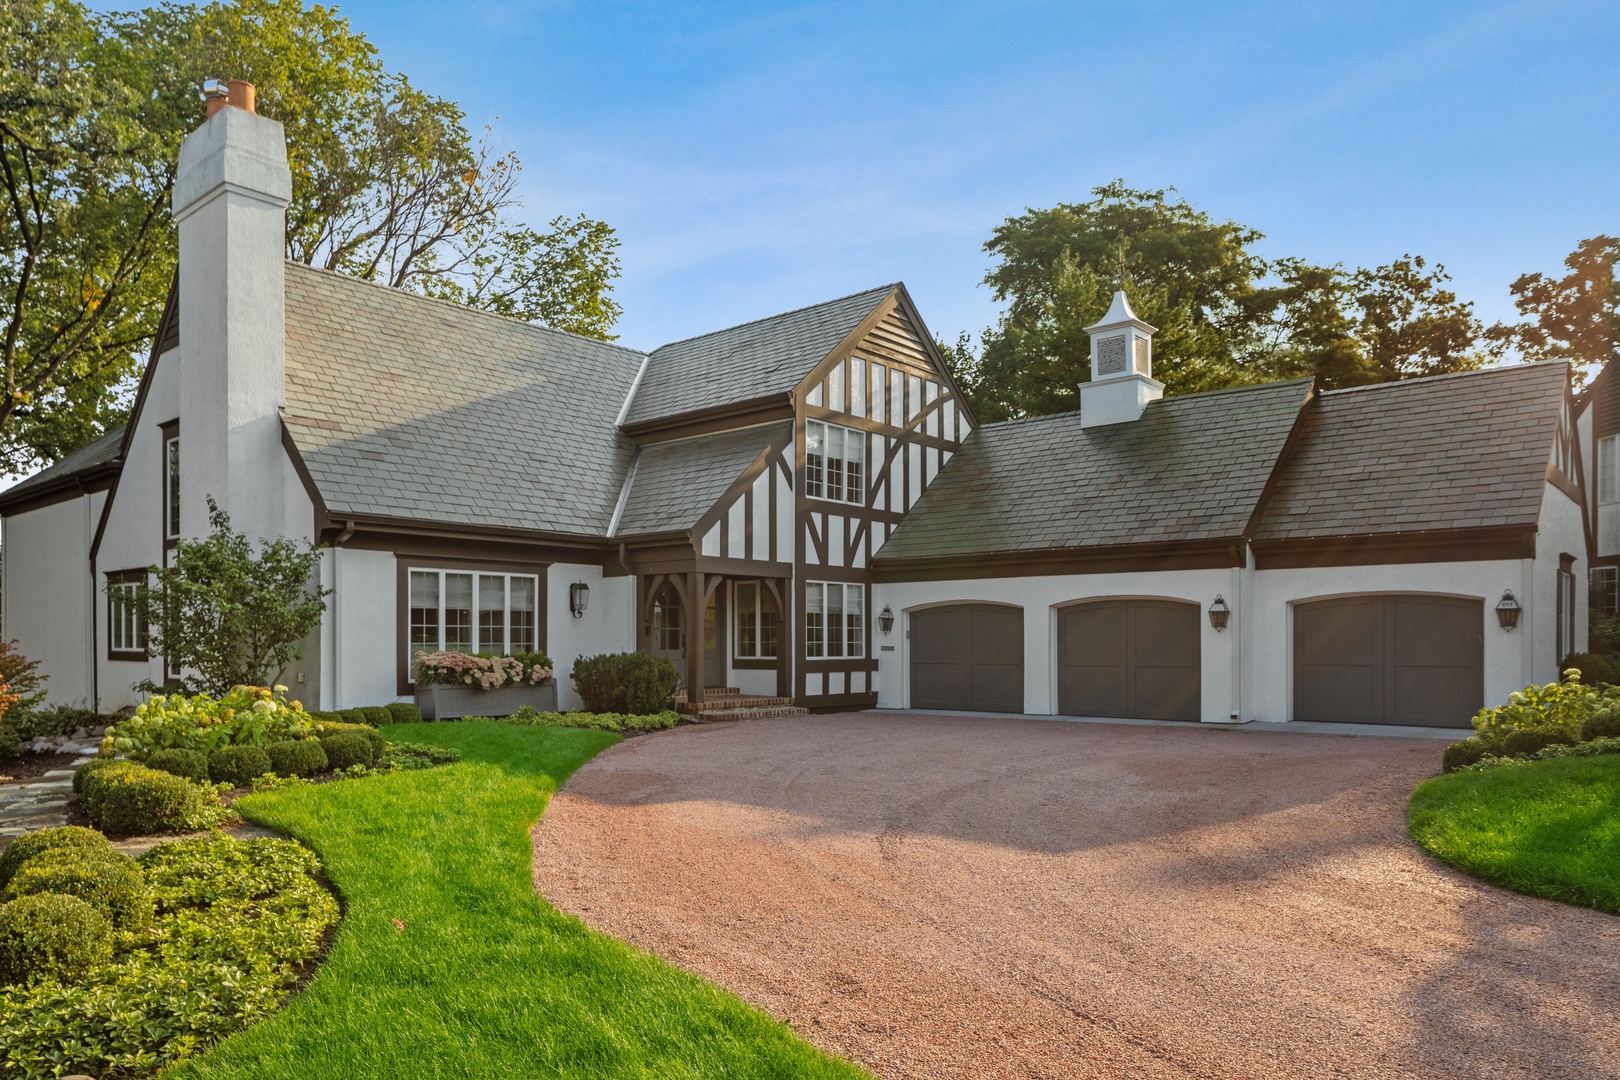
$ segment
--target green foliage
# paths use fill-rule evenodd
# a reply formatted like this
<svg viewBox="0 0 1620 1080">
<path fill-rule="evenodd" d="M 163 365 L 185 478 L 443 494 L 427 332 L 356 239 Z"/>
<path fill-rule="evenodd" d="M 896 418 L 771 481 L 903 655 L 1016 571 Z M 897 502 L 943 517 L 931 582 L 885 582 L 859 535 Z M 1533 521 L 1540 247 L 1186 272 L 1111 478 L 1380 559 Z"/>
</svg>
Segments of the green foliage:
<svg viewBox="0 0 1620 1080">
<path fill-rule="evenodd" d="M 1563 658 L 1560 667 L 1565 670 L 1573 669 L 1579 672 L 1579 681 L 1588 686 L 1614 684 L 1620 681 L 1620 671 L 1610 658 L 1592 653 L 1570 653 Z"/>
<path fill-rule="evenodd" d="M 269 1015 L 296 986 L 300 971 L 318 956 L 339 914 L 336 902 L 314 879 L 320 866 L 311 853 L 294 843 L 272 840 L 239 841 L 218 837 L 159 845 L 142 859 L 157 909 L 154 927 L 121 941 L 111 963 L 96 964 L 76 986 L 50 979 L 0 993 L 0 1046 L 5 1047 L 7 1076 L 34 1078 L 76 1072 L 99 1076 L 150 1075 Z"/>
<path fill-rule="evenodd" d="M 228 783 L 235 787 L 244 787 L 252 783 L 255 778 L 271 771 L 271 761 L 263 747 L 251 745 L 220 746 L 209 754 L 208 761 L 209 778 L 216 783 Z"/>
<path fill-rule="evenodd" d="M 168 773 L 201 783 L 206 783 L 210 781 L 209 761 L 207 756 L 200 751 L 181 748 L 169 748 L 156 751 L 149 755 L 144 763 L 147 767 Z"/>
<path fill-rule="evenodd" d="M 1472 765 L 1493 751 L 1493 745 L 1475 736 L 1448 745 L 1442 754 L 1442 768 L 1444 773 L 1451 773 Z"/>
<path fill-rule="evenodd" d="M 1510 325 L 1496 324 L 1487 333 L 1493 340 L 1518 349 L 1525 360 L 1567 360 L 1577 365 L 1577 378 L 1620 356 L 1620 281 L 1615 270 L 1620 261 L 1620 239 L 1601 235 L 1581 241 L 1563 262 L 1569 273 L 1557 279 L 1536 272 L 1521 276 L 1509 287 L 1519 314 L 1531 317 L 1528 321 Z M 1612 644 L 1600 651 L 1620 651 Z"/>
<path fill-rule="evenodd" d="M 110 845 L 105 835 L 95 830 L 79 826 L 62 826 L 28 832 L 14 839 L 0 854 L 0 888 L 6 887 L 22 865 L 35 856 L 49 850 L 68 848 L 111 851 Z"/>
<path fill-rule="evenodd" d="M 422 718 L 421 711 L 413 702 L 394 702 L 385 706 L 390 716 L 389 723 L 412 723 L 421 722 Z"/>
<path fill-rule="evenodd" d="M 193 749 L 207 754 L 219 747 L 229 745 L 264 745 L 285 739 L 307 737 L 314 723 L 298 702 L 285 702 L 283 688 L 237 686 L 218 700 L 208 695 L 154 695 L 136 709 L 135 714 L 108 729 L 115 751 L 139 755 L 165 748 Z"/>
<path fill-rule="evenodd" d="M 360 710 L 364 715 L 364 722 L 374 727 L 388 724 L 393 722 L 393 718 L 386 707 L 368 707 Z"/>
<path fill-rule="evenodd" d="M 18 984 L 34 979 L 70 984 L 80 981 L 111 956 L 112 946 L 107 920 L 95 907 L 76 896 L 44 893 L 19 897 L 0 905 L 0 984 Z"/>
<path fill-rule="evenodd" d="M 461 753 L 457 748 L 426 745 L 406 742 L 388 742 L 386 752 L 378 760 L 378 768 L 392 770 L 418 770 L 456 763 L 461 760 Z"/>
<path fill-rule="evenodd" d="M 1528 755 L 1515 756 L 1493 753 L 1485 755 L 1475 762 L 1455 771 L 1485 771 L 1498 768 L 1566 757 L 1587 757 L 1620 754 L 1620 736 L 1605 736 L 1577 743 L 1558 742 L 1549 744 Z"/>
<path fill-rule="evenodd" d="M 361 736 L 370 744 L 374 758 L 381 755 L 386 747 L 386 741 L 383 735 L 374 727 L 368 724 L 345 723 L 340 722 L 317 722 L 312 730 L 315 736 L 324 740 L 327 736 L 342 733 L 355 734 Z"/>
<path fill-rule="evenodd" d="M 1595 689 L 1581 684 L 1578 669 L 1565 670 L 1562 682 L 1529 687 L 1511 694 L 1507 705 L 1483 709 L 1472 719 L 1476 735 L 1488 743 L 1498 744 L 1515 730 L 1542 729 L 1564 733 L 1573 739 L 1578 738 L 1585 720 L 1601 711 L 1606 712 L 1620 705 L 1620 688 Z"/>
<path fill-rule="evenodd" d="M 149 568 L 153 584 L 141 583 L 136 586 L 136 604 L 142 618 L 151 625 L 151 651 L 167 658 L 172 668 L 197 672 L 178 680 L 184 692 L 223 695 L 240 685 L 262 687 L 274 682 L 286 665 L 300 656 L 299 642 L 317 626 L 330 590 L 313 583 L 320 552 L 310 543 L 301 544 L 283 537 L 260 539 L 257 554 L 247 537 L 231 529 L 227 514 L 209 497 L 211 536 L 201 540 L 178 540 L 169 566 Z M 164 689 L 147 681 L 138 687 L 151 693 Z"/>
<path fill-rule="evenodd" d="M 91 760 L 86 762 L 75 769 L 72 780 L 72 787 L 75 794 L 84 795 L 86 786 L 91 775 L 104 769 L 124 766 L 127 762 L 109 757 L 104 757 Z"/>
<path fill-rule="evenodd" d="M 201 788 L 177 776 L 147 768 L 132 762 L 121 762 L 116 765 L 86 774 L 83 786 L 83 799 L 86 811 L 93 823 L 112 836 L 143 835 L 170 830 L 210 828 L 228 817 L 213 790 Z"/>
<path fill-rule="evenodd" d="M 290 787 L 305 787 L 313 785 L 313 781 L 302 777 L 288 775 L 282 776 L 270 771 L 254 779 L 252 783 L 252 791 L 256 794 L 284 789 Z"/>
<path fill-rule="evenodd" d="M 266 748 L 273 771 L 282 776 L 312 777 L 326 770 L 328 766 L 327 756 L 320 741 L 312 739 L 272 743 Z"/>
<path fill-rule="evenodd" d="M 18 641 L 14 639 L 0 642 L 0 681 L 17 699 L 7 713 L 7 719 L 14 713 L 21 715 L 40 712 L 39 707 L 46 695 L 44 684 L 47 678 L 39 673 L 40 661 L 29 659 L 17 649 Z M 78 724 L 63 728 L 61 721 L 86 717 L 88 722 L 94 722 L 96 714 L 90 710 L 72 709 L 60 706 L 48 712 L 67 716 L 53 715 L 48 719 L 36 719 L 26 736 L 69 734 Z"/>
<path fill-rule="evenodd" d="M 368 724 L 369 720 L 367 718 L 365 710 L 361 708 L 353 708 L 340 711 L 337 715 L 341 718 L 343 722 L 355 725 Z"/>
<path fill-rule="evenodd" d="M 1581 740 L 1585 741 L 1613 737 L 1620 737 L 1620 706 L 1594 713 L 1583 722 L 1580 733 Z"/>
<path fill-rule="evenodd" d="M 639 651 L 579 658 L 575 662 L 571 676 L 588 712 L 643 715 L 658 713 L 667 709 L 680 678 L 675 666 L 665 657 Z"/>
<path fill-rule="evenodd" d="M 648 714 L 595 713 L 584 711 L 556 712 L 541 712 L 524 705 L 513 716 L 496 718 L 495 722 L 540 726 L 569 727 L 616 732 L 629 732 L 636 733 L 670 729 L 678 725 L 680 715 L 672 710 Z"/>
<path fill-rule="evenodd" d="M 1578 741 L 1578 736 L 1566 730 L 1551 728 L 1524 728 L 1506 733 L 1500 743 L 1500 753 L 1505 756 L 1516 757 L 1528 757 L 1550 745 L 1572 745 Z"/>
<path fill-rule="evenodd" d="M 338 732 L 319 739 L 319 744 L 324 753 L 327 766 L 333 770 L 342 770 L 358 765 L 369 768 L 374 764 L 377 754 L 370 740 L 356 732 Z"/>
<path fill-rule="evenodd" d="M 22 864 L 6 888 L 5 899 L 48 893 L 75 896 L 96 908 L 114 928 L 121 930 L 139 930 L 151 923 L 152 901 L 139 866 L 128 856 L 106 847 L 65 846 L 52 848 L 36 855 Z"/>
</svg>

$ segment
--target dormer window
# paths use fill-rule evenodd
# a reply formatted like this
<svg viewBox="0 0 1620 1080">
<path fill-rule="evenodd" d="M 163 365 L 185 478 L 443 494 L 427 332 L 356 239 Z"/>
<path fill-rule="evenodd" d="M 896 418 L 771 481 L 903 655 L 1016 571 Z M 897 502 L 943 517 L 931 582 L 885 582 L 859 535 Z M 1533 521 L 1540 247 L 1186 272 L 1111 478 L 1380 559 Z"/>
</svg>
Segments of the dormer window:
<svg viewBox="0 0 1620 1080">
<path fill-rule="evenodd" d="M 866 438 L 864 432 L 811 420 L 806 426 L 805 490 L 807 496 L 831 501 L 865 504 L 864 465 L 866 453 Z"/>
</svg>

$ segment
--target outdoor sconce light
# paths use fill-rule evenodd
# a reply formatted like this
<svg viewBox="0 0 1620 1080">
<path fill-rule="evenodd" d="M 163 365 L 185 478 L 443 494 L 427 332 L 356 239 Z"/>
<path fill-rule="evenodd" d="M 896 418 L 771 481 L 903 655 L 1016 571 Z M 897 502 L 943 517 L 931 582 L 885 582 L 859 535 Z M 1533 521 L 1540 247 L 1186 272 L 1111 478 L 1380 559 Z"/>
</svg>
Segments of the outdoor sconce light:
<svg viewBox="0 0 1620 1080">
<path fill-rule="evenodd" d="M 894 624 L 894 616 L 890 607 L 886 604 L 877 620 L 881 632 L 886 635 L 890 633 Z"/>
<path fill-rule="evenodd" d="M 574 618 L 578 619 L 582 617 L 588 606 L 589 588 L 586 583 L 575 583 L 570 586 L 570 609 Z"/>
<path fill-rule="evenodd" d="M 1511 631 L 1516 627 L 1522 607 L 1514 597 L 1510 590 L 1505 590 L 1502 598 L 1496 606 L 1496 611 L 1501 627 L 1506 631 Z"/>
<path fill-rule="evenodd" d="M 1230 608 L 1219 593 L 1209 608 L 1208 614 L 1211 625 L 1218 632 L 1224 630 L 1227 626 L 1230 613 Z"/>
</svg>

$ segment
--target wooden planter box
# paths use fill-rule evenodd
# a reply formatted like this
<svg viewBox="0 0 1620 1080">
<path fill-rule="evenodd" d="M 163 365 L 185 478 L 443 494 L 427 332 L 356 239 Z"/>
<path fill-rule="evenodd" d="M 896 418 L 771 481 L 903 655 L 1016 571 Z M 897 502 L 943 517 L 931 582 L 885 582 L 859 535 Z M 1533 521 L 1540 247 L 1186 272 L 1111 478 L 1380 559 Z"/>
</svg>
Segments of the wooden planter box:
<svg viewBox="0 0 1620 1080">
<path fill-rule="evenodd" d="M 490 690 L 461 685 L 431 685 L 417 687 L 414 698 L 425 720 L 449 720 L 467 717 L 501 717 L 516 714 L 523 705 L 528 705 L 539 711 L 556 711 L 557 701 L 555 679 L 536 685 L 505 686 Z"/>
</svg>

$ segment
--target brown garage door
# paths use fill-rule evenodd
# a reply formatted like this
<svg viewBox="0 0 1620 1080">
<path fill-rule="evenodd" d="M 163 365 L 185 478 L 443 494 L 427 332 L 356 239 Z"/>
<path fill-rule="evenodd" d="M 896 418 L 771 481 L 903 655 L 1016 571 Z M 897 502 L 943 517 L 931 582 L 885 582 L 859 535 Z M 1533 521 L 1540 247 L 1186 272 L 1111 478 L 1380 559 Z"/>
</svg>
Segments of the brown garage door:
<svg viewBox="0 0 1620 1080">
<path fill-rule="evenodd" d="M 1022 609 L 995 605 L 965 604 L 917 611 L 910 616 L 911 707 L 1019 713 L 1023 711 L 1024 652 Z"/>
<path fill-rule="evenodd" d="M 1294 605 L 1294 719 L 1304 720 L 1456 727 L 1466 728 L 1483 703 L 1483 601 L 1406 595 L 1363 595 Z"/>
<path fill-rule="evenodd" d="M 1066 715 L 1195 721 L 1200 719 L 1200 610 L 1197 604 L 1154 600 L 1117 600 L 1086 603 L 1059 611 L 1059 710 Z"/>
</svg>

